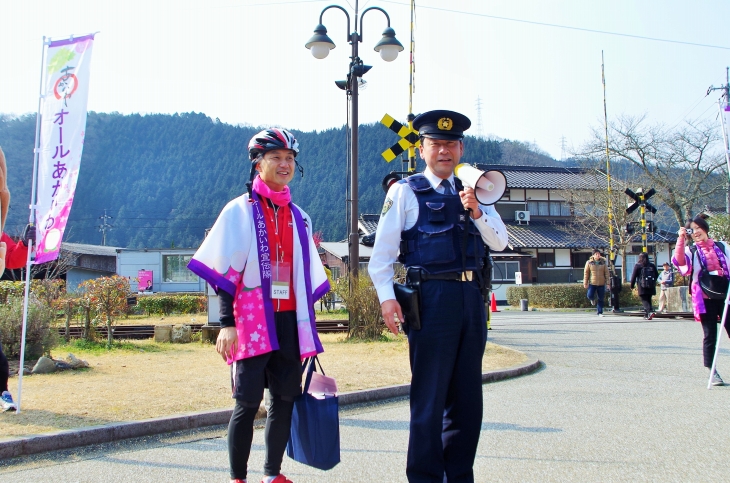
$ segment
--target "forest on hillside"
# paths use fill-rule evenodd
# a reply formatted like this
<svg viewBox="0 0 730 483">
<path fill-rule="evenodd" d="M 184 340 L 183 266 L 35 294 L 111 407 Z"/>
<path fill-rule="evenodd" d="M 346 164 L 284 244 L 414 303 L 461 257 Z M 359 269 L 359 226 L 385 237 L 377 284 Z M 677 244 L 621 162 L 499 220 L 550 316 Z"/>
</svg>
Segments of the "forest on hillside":
<svg viewBox="0 0 730 483">
<path fill-rule="evenodd" d="M 225 204 L 245 192 L 250 166 L 247 154 L 247 142 L 261 127 L 228 125 L 199 113 L 136 115 L 89 112 L 84 147 L 76 194 L 64 241 L 101 245 L 102 237 L 99 228 L 104 214 L 113 217 L 106 222 L 113 227 L 106 234 L 106 244 L 110 246 L 137 248 L 197 247 Z M 294 201 L 312 217 L 315 231 L 322 231 L 324 240 L 333 241 L 344 239 L 347 233 L 346 210 L 348 169 L 347 129 L 343 127 L 317 132 L 294 132 L 300 143 L 300 153 L 297 159 L 304 169 L 303 179 L 297 172 L 291 186 Z M 5 231 L 12 236 L 21 233 L 28 220 L 35 130 L 35 115 L 14 116 L 0 115 L 0 145 L 7 156 L 11 205 Z M 403 169 L 398 159 L 388 164 L 380 154 L 398 140 L 398 136 L 381 124 L 360 125 L 359 188 L 359 213 L 379 213 L 384 199 L 381 181 L 390 171 Z M 527 144 L 508 140 L 484 140 L 467 136 L 464 162 L 473 163 L 554 166 L 562 164 Z M 425 164 L 419 158 L 417 169 L 422 170 Z"/>
</svg>

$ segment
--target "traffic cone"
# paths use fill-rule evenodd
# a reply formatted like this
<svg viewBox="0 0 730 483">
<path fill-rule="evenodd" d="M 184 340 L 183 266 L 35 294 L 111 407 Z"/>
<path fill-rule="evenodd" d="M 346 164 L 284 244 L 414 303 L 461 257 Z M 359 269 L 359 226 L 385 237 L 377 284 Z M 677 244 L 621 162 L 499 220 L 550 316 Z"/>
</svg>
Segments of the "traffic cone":
<svg viewBox="0 0 730 483">
<path fill-rule="evenodd" d="M 491 312 L 499 312 L 499 310 L 497 308 L 496 298 L 494 293 L 492 291 L 491 298 L 491 306 L 490 308 Z"/>
</svg>

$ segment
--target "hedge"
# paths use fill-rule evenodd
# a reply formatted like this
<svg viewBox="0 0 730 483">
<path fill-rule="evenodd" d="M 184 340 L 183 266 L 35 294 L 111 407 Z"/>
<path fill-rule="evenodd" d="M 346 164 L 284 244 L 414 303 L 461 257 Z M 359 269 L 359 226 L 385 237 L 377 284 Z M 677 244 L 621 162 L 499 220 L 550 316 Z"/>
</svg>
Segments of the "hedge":
<svg viewBox="0 0 730 483">
<path fill-rule="evenodd" d="M 25 283 L 21 281 L 0 281 L 0 304 L 7 304 L 9 298 L 14 297 L 24 297 L 24 293 Z"/>
<path fill-rule="evenodd" d="M 570 284 L 545 284 L 513 286 L 507 288 L 507 301 L 510 306 L 520 306 L 520 299 L 527 299 L 530 306 L 546 308 L 588 308 L 592 306 L 586 296 L 586 289 L 580 284 L 574 283 Z M 619 298 L 620 307 L 641 306 L 641 302 L 636 292 L 631 290 L 629 283 L 623 283 Z M 605 298 L 605 306 L 610 308 L 610 293 L 606 289 Z"/>
<path fill-rule="evenodd" d="M 138 296 L 137 301 L 138 308 L 145 311 L 148 315 L 155 314 L 169 315 L 173 313 L 192 314 L 206 312 L 207 308 L 207 297 L 203 295 L 193 295 L 183 294 L 179 295 L 171 294 L 159 294 L 161 295 Z"/>
</svg>

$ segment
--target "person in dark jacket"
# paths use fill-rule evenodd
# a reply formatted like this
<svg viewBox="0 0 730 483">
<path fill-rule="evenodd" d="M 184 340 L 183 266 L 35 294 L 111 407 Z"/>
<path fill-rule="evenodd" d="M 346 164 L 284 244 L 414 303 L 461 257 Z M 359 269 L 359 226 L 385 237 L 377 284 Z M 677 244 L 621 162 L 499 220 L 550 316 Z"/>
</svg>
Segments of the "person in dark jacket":
<svg viewBox="0 0 730 483">
<path fill-rule="evenodd" d="M 658 273 L 655 265 L 649 261 L 649 256 L 645 253 L 640 253 L 638 262 L 634 267 L 630 282 L 632 290 L 636 285 L 638 289 L 638 294 L 645 312 L 645 319 L 652 320 L 655 315 L 652 308 L 651 297 L 656 294 L 656 274 Z M 648 287 L 642 287 L 641 281 L 642 270 L 649 267 L 653 268 L 654 282 Z"/>
</svg>

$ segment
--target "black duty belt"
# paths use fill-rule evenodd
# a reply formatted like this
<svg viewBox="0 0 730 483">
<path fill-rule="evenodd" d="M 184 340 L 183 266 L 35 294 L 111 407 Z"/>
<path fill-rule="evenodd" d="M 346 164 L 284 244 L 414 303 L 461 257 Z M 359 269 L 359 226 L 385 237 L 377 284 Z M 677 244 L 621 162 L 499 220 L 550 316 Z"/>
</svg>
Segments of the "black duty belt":
<svg viewBox="0 0 730 483">
<path fill-rule="evenodd" d="M 444 273 L 432 274 L 426 272 L 420 269 L 420 281 L 437 280 L 460 281 L 470 281 L 474 280 L 474 272 L 470 270 L 463 272 L 448 272 Z"/>
</svg>

